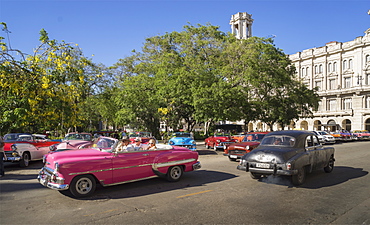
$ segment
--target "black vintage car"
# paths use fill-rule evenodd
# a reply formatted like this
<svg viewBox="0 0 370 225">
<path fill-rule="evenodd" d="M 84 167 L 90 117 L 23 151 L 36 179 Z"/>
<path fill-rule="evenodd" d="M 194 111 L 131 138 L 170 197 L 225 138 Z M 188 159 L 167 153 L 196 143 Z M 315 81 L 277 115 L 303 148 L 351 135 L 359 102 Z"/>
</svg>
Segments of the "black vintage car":
<svg viewBox="0 0 370 225">
<path fill-rule="evenodd" d="M 262 139 L 261 143 L 256 149 L 244 155 L 241 159 L 237 169 L 249 172 L 253 179 L 258 179 L 265 175 L 286 175 L 292 177 L 292 183 L 295 185 L 299 185 L 303 184 L 307 173 L 317 169 L 324 169 L 325 172 L 330 173 L 334 167 L 334 153 L 335 149 L 332 147 L 323 147 L 320 143 L 318 138 L 312 131 L 290 130 L 285 131 L 277 131 L 269 133 Z"/>
</svg>

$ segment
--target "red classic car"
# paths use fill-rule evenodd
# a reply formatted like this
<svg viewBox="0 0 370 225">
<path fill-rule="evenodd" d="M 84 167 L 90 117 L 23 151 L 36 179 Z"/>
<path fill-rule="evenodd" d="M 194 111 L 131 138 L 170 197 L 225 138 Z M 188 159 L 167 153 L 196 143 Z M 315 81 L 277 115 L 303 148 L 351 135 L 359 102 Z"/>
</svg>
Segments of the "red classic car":
<svg viewBox="0 0 370 225">
<path fill-rule="evenodd" d="M 224 151 L 224 156 L 228 156 L 229 160 L 231 161 L 235 161 L 240 158 L 245 154 L 251 151 L 259 145 L 262 139 L 268 132 L 251 132 L 246 135 L 242 141 L 242 142 L 232 144 L 227 147 Z"/>
<path fill-rule="evenodd" d="M 117 139 L 106 137 L 100 137 L 94 147 L 85 149 L 56 152 L 51 152 L 44 157 L 45 164 L 39 173 L 38 180 L 44 186 L 60 191 L 67 191 L 75 197 L 82 197 L 90 195 L 95 191 L 97 183 L 101 184 L 103 187 L 137 181 L 157 177 L 165 178 L 169 181 L 178 181 L 185 172 L 192 171 L 201 168 L 201 164 L 198 160 L 198 152 L 190 150 L 186 148 L 161 144 L 157 144 L 157 149 L 153 150 L 146 150 L 118 151 L 120 143 Z"/>
<path fill-rule="evenodd" d="M 131 143 L 135 143 L 136 138 L 139 137 L 141 139 L 141 143 L 146 144 L 148 143 L 151 138 L 153 138 L 152 134 L 149 132 L 132 132 L 134 133 L 129 133 L 129 138 L 131 142 Z"/>
<path fill-rule="evenodd" d="M 85 148 L 91 146 L 93 143 L 93 138 L 92 134 L 88 133 L 81 132 L 81 133 L 76 132 L 73 132 L 69 133 L 63 138 L 61 143 L 53 144 L 55 145 L 50 146 L 50 150 L 53 151 L 58 151 L 71 150 Z"/>
<path fill-rule="evenodd" d="M 235 143 L 236 141 L 237 140 L 233 139 L 229 133 L 215 133 L 214 135 L 209 137 L 205 139 L 205 145 L 207 149 L 212 148 L 216 151 L 220 149 L 220 150 L 224 150 L 225 149 L 231 144 Z"/>
<path fill-rule="evenodd" d="M 358 140 L 370 140 L 370 132 L 366 130 L 355 130 L 354 129 L 353 134 L 357 139 Z"/>
<path fill-rule="evenodd" d="M 40 139 L 41 136 L 24 133 L 11 133 L 5 135 L 4 138 L 5 145 L 4 146 L 4 150 L 6 157 L 2 158 L 7 162 L 19 162 L 21 167 L 25 167 L 29 166 L 30 161 L 41 160 L 44 154 L 46 154 L 49 150 L 49 146 L 54 145 L 52 144 L 60 143 L 60 141 L 54 141 L 47 139 Z"/>
</svg>

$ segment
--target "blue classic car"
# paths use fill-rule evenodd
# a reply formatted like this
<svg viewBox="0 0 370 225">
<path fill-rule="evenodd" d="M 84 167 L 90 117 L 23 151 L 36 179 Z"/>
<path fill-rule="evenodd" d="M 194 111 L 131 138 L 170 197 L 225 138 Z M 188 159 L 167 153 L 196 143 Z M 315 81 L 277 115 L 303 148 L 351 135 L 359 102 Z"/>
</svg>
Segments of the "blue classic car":
<svg viewBox="0 0 370 225">
<path fill-rule="evenodd" d="M 185 147 L 191 150 L 195 151 L 196 149 L 196 142 L 193 137 L 192 134 L 184 132 L 176 132 L 172 134 L 170 139 L 168 143 L 170 144 L 168 145 L 173 145 L 178 146 Z"/>
</svg>

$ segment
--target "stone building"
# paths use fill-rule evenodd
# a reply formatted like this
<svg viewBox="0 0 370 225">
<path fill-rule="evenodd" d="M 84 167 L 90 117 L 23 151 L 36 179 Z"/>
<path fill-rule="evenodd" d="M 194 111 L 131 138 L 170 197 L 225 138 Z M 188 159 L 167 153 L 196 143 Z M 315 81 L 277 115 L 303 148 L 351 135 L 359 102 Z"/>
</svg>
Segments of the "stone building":
<svg viewBox="0 0 370 225">
<path fill-rule="evenodd" d="M 350 130 L 370 130 L 370 29 L 367 29 L 364 36 L 358 37 L 351 41 L 342 43 L 340 42 L 332 41 L 321 47 L 308 49 L 289 56 L 297 70 L 297 77 L 303 81 L 308 87 L 312 89 L 316 87 L 318 90 L 317 94 L 320 96 L 319 109 L 314 112 L 314 118 L 310 119 L 306 118 L 302 118 L 295 122 L 295 127 L 307 130 L 328 130 L 332 131 L 341 129 Z"/>
<path fill-rule="evenodd" d="M 324 46 L 305 50 L 289 56 L 296 68 L 297 72 L 297 79 L 301 79 L 310 89 L 319 88 L 317 93 L 320 97 L 319 108 L 315 113 L 313 118 L 302 118 L 293 122 L 289 128 L 282 128 L 277 125 L 274 126 L 274 130 L 284 129 L 327 130 L 331 131 L 343 129 L 348 130 L 370 130 L 370 29 L 368 29 L 363 36 L 358 37 L 351 41 L 343 43 L 334 41 L 328 43 Z M 230 23 L 232 31 L 238 38 L 243 39 L 250 37 L 252 33 L 252 24 L 253 20 L 250 14 L 244 13 L 237 13 L 231 17 Z M 248 124 L 248 130 L 267 130 L 267 125 L 257 121 Z M 240 120 L 237 124 L 244 124 Z"/>
</svg>

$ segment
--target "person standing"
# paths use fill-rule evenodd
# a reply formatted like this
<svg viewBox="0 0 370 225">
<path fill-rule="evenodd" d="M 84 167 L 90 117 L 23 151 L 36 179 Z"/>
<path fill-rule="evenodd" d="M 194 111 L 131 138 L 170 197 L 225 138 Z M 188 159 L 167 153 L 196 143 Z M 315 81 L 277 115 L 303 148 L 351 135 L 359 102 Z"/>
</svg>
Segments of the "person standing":
<svg viewBox="0 0 370 225">
<path fill-rule="evenodd" d="M 2 136 L 0 136 L 0 177 L 3 177 L 5 174 L 4 168 L 4 164 L 3 157 L 6 161 L 6 156 L 4 150 L 4 144 L 5 144 Z"/>
</svg>

